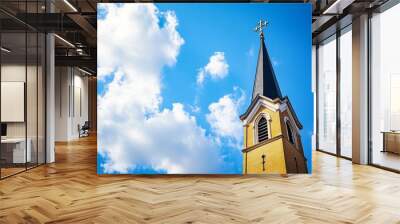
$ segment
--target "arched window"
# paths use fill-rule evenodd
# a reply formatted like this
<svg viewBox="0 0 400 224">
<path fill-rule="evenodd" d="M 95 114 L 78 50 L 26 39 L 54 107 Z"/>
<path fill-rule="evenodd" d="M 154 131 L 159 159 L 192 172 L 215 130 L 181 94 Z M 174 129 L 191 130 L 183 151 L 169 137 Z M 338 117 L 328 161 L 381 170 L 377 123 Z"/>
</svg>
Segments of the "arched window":
<svg viewBox="0 0 400 224">
<path fill-rule="evenodd" d="M 264 117 L 260 117 L 262 118 L 258 121 L 257 128 L 258 138 L 258 142 L 261 142 L 267 140 L 269 137 L 268 122 L 266 118 Z"/>
<path fill-rule="evenodd" d="M 289 121 L 287 119 L 286 124 L 286 126 L 288 134 L 289 142 L 293 144 L 295 144 L 294 136 L 293 134 L 291 125 Z"/>
</svg>

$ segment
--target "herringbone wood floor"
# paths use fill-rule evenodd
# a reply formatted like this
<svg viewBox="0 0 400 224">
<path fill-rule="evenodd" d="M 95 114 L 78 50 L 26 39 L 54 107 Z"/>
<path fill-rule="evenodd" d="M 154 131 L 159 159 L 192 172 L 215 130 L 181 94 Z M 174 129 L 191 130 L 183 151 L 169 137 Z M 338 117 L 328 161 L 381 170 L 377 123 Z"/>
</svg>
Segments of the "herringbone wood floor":
<svg viewBox="0 0 400 224">
<path fill-rule="evenodd" d="M 293 175 L 285 177 L 271 175 L 259 177 L 251 176 L 161 176 L 151 177 L 122 175 L 118 176 L 96 176 L 96 138 L 90 137 L 80 141 L 57 145 L 56 163 L 40 167 L 7 179 L 0 181 L 0 223 L 178 223 L 334 223 L 400 223 L 400 175 L 368 166 L 352 165 L 350 161 L 336 158 L 332 156 L 316 152 L 314 156 L 314 170 L 312 175 Z"/>
</svg>

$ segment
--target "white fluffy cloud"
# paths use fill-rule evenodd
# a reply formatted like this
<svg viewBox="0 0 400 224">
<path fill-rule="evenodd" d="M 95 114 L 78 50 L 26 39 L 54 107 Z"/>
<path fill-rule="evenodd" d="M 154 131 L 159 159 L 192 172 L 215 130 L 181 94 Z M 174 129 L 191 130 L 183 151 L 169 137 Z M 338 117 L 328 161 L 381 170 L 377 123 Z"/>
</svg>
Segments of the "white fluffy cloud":
<svg viewBox="0 0 400 224">
<path fill-rule="evenodd" d="M 106 172 L 119 172 L 126 173 L 131 169 L 140 168 L 140 166 L 145 166 L 160 171 L 165 171 L 168 173 L 208 173 L 217 172 L 222 162 L 219 157 L 218 153 L 218 149 L 212 140 L 205 135 L 205 131 L 197 125 L 195 118 L 186 113 L 182 104 L 176 103 L 171 110 L 167 109 L 153 114 L 147 118 L 136 119 L 129 122 L 116 122 L 111 126 L 107 126 L 107 128 L 113 128 L 106 134 L 115 133 L 108 137 L 102 136 L 107 141 L 107 145 L 100 144 L 103 146 L 108 146 L 107 153 L 109 160 L 104 167 Z"/>
<path fill-rule="evenodd" d="M 207 65 L 202 68 L 199 69 L 197 77 L 197 84 L 201 85 L 204 81 L 206 77 L 206 76 L 210 76 L 213 80 L 225 78 L 229 71 L 229 66 L 225 58 L 225 56 L 224 52 L 214 52 L 214 53 L 209 59 L 209 61 Z"/>
<path fill-rule="evenodd" d="M 102 165 L 106 173 L 126 173 L 134 169 L 148 168 L 169 173 L 219 173 L 228 166 L 220 158 L 217 144 L 197 123 L 195 117 L 191 116 L 180 103 L 173 104 L 172 109 L 161 108 L 162 97 L 161 92 L 162 67 L 174 65 L 184 40 L 177 31 L 178 21 L 174 13 L 169 11 L 161 12 L 152 4 L 99 4 L 99 9 L 105 13 L 104 18 L 98 21 L 98 80 L 106 86 L 104 94 L 98 97 L 99 144 L 98 151 L 106 160 Z M 112 80 L 108 84 L 104 80 Z M 160 19 L 166 21 L 160 24 Z"/>
<path fill-rule="evenodd" d="M 243 129 L 242 124 L 239 119 L 239 110 L 243 103 L 244 103 L 245 97 L 244 91 L 236 87 L 234 89 L 234 93 L 222 96 L 217 102 L 210 104 L 208 108 L 210 113 L 206 115 L 206 118 L 211 127 L 214 134 L 219 138 L 227 138 L 232 141 L 229 141 L 239 148 L 241 148 L 242 136 L 242 131 Z"/>
</svg>

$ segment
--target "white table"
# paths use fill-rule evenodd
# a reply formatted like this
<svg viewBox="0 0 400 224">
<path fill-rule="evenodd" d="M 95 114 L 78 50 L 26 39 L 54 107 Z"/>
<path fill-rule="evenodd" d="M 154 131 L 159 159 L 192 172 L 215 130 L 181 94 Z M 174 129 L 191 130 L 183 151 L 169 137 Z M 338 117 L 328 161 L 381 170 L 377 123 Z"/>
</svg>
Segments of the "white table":
<svg viewBox="0 0 400 224">
<path fill-rule="evenodd" d="M 32 158 L 31 151 L 31 147 L 32 143 L 30 138 L 27 138 L 27 143 L 28 143 L 26 148 L 27 150 L 25 152 L 25 138 L 7 138 L 5 139 L 1 139 L 1 144 L 9 146 L 10 145 L 14 145 L 13 150 L 13 163 L 20 163 L 31 162 L 31 156 Z"/>
</svg>

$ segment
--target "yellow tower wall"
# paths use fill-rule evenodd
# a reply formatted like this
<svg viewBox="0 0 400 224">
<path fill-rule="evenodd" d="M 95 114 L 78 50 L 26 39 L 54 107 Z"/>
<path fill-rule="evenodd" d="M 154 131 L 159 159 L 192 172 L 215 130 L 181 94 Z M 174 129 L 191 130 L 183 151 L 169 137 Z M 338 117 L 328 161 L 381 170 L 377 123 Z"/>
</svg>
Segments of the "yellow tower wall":
<svg viewBox="0 0 400 224">
<path fill-rule="evenodd" d="M 301 136 L 295 128 L 296 124 L 295 121 L 289 112 L 290 108 L 284 111 L 274 111 L 271 109 L 262 106 L 255 112 L 255 116 L 244 125 L 244 139 L 243 162 L 243 173 L 252 174 L 274 173 L 278 174 L 291 173 L 307 173 L 306 163 L 301 142 Z M 255 122 L 263 112 L 269 119 L 269 130 L 270 134 L 269 139 L 261 143 L 256 142 Z M 289 118 L 295 137 L 295 144 L 290 143 L 287 129 L 285 121 L 285 117 Z M 265 155 L 265 170 L 263 170 L 262 155 Z"/>
<path fill-rule="evenodd" d="M 255 148 L 248 152 L 246 152 L 242 155 L 248 159 L 244 158 L 244 164 L 243 171 L 248 174 L 258 174 L 267 173 L 271 174 L 272 173 L 281 174 L 286 173 L 286 169 L 283 140 L 279 135 L 276 139 L 271 139 L 272 141 L 267 144 L 263 144 Z M 265 155 L 265 171 L 263 171 L 262 161 L 262 155 Z M 245 168 L 247 164 L 247 169 Z"/>
</svg>

